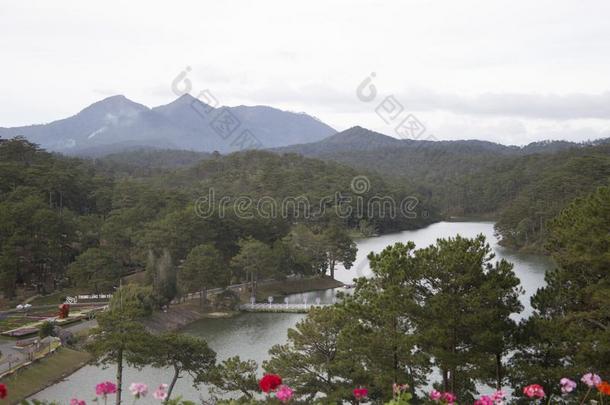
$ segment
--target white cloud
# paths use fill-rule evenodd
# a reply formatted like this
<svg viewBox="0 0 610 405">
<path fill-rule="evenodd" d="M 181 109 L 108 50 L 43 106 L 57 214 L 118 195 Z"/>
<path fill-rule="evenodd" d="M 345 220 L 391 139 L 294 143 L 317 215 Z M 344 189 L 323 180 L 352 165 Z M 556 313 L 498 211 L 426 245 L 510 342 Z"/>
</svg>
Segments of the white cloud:
<svg viewBox="0 0 610 405">
<path fill-rule="evenodd" d="M 355 88 L 370 72 L 377 72 L 376 85 L 382 95 L 395 94 L 407 108 L 425 117 L 429 129 L 445 137 L 458 133 L 509 143 L 520 143 L 543 136 L 569 136 L 579 140 L 590 131 L 592 137 L 605 133 L 610 113 L 610 23 L 610 3 L 604 0 L 550 0 L 450 1 L 392 0 L 382 3 L 366 0 L 287 2 L 282 0 L 217 2 L 196 0 L 168 3 L 133 0 L 129 2 L 92 0 L 87 2 L 72 0 L 52 3 L 42 0 L 25 0 L 0 4 L 0 47 L 3 61 L 0 65 L 0 127 L 50 121 L 69 116 L 115 89 L 133 100 L 151 106 L 171 101 L 170 82 L 187 66 L 192 66 L 193 87 L 212 90 L 223 104 L 267 104 L 294 111 L 305 111 L 328 122 L 332 127 L 345 128 L 357 124 L 379 130 L 381 125 L 369 106 L 355 99 Z M 603 120 L 592 124 L 581 120 L 590 118 Z M 522 125 L 506 124 L 518 120 Z"/>
</svg>

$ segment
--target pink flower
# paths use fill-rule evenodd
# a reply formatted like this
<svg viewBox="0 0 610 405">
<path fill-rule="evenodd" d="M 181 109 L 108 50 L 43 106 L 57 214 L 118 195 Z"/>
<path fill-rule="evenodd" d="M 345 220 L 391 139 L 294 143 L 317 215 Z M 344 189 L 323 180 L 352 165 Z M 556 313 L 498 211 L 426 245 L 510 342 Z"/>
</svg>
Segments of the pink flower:
<svg viewBox="0 0 610 405">
<path fill-rule="evenodd" d="M 113 383 L 109 381 L 105 381 L 96 385 L 95 389 L 96 391 L 96 395 L 105 397 L 109 394 L 113 394 L 116 393 L 117 389 L 116 385 Z"/>
<path fill-rule="evenodd" d="M 577 384 L 576 382 L 568 378 L 565 378 L 565 377 L 560 379 L 561 390 L 563 394 L 566 394 L 571 392 L 576 388 Z"/>
<path fill-rule="evenodd" d="M 398 395 L 405 391 L 409 389 L 409 385 L 407 384 L 400 384 L 394 383 L 393 386 L 393 393 L 394 395 Z"/>
<path fill-rule="evenodd" d="M 148 391 L 148 387 L 146 384 L 142 383 L 132 383 L 129 388 L 130 392 L 137 398 L 145 397 L 147 395 Z"/>
<path fill-rule="evenodd" d="M 86 402 L 84 400 L 80 400 L 76 398 L 72 398 L 69 404 L 72 405 L 86 405 Z"/>
<path fill-rule="evenodd" d="M 368 390 L 365 388 L 356 388 L 353 390 L 353 394 L 356 399 L 359 400 L 366 398 L 368 395 Z"/>
<path fill-rule="evenodd" d="M 453 404 L 456 400 L 457 398 L 454 393 L 448 392 L 444 392 L 441 398 L 449 404 Z"/>
<path fill-rule="evenodd" d="M 287 403 L 292 398 L 293 394 L 293 390 L 289 387 L 285 385 L 281 385 L 275 394 L 278 399 L 283 403 Z"/>
<path fill-rule="evenodd" d="M 543 398 L 545 395 L 543 388 L 543 387 L 537 384 L 533 384 L 526 386 L 523 390 L 523 392 L 527 397 L 532 398 L 536 397 L 537 398 Z"/>
<path fill-rule="evenodd" d="M 501 390 L 498 390 L 492 394 L 491 398 L 496 405 L 502 404 L 506 396 L 506 394 L 505 392 Z"/>
<path fill-rule="evenodd" d="M 586 373 L 588 374 L 583 375 L 581 379 L 581 381 L 589 387 L 593 387 L 599 385 L 602 381 L 600 376 L 596 374 L 590 373 Z"/>
<path fill-rule="evenodd" d="M 168 385 L 166 384 L 162 384 L 153 392 L 153 396 L 155 399 L 163 401 L 167 398 L 167 393 Z"/>
<path fill-rule="evenodd" d="M 494 404 L 494 400 L 489 396 L 481 396 L 479 399 L 474 402 L 474 405 L 492 405 Z"/>
<path fill-rule="evenodd" d="M 442 396 L 441 392 L 438 391 L 433 389 L 429 394 L 429 398 L 433 401 L 438 401 Z"/>
</svg>

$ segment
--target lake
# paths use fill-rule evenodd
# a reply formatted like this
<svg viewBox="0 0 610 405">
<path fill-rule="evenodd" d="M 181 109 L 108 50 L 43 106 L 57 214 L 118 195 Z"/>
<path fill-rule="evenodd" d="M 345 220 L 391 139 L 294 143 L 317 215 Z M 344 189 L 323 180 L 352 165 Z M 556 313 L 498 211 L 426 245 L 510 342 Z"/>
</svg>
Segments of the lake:
<svg viewBox="0 0 610 405">
<path fill-rule="evenodd" d="M 552 261 L 546 256 L 518 253 L 499 246 L 494 233 L 493 222 L 465 222 L 438 222 L 425 228 L 358 240 L 358 249 L 357 260 L 349 271 L 339 266 L 334 274 L 336 278 L 345 283 L 350 283 L 354 277 L 369 276 L 371 272 L 366 257 L 371 251 L 379 252 L 387 246 L 396 242 L 413 241 L 419 247 L 424 247 L 434 243 L 436 239 L 460 234 L 465 237 L 473 237 L 479 234 L 485 235 L 498 259 L 503 258 L 515 264 L 514 270 L 520 279 L 525 292 L 521 299 L 525 309 L 519 317 L 527 316 L 532 312 L 528 300 L 535 291 L 544 284 L 544 272 L 552 267 Z M 294 326 L 305 314 L 244 313 L 230 319 L 207 319 L 196 322 L 185 328 L 184 332 L 206 339 L 211 348 L 216 351 L 220 360 L 237 355 L 244 359 L 252 359 L 260 363 L 267 358 L 267 352 L 273 345 L 285 342 L 287 329 Z M 33 397 L 40 399 L 46 398 L 66 403 L 74 396 L 88 400 L 94 397 L 94 384 L 104 380 L 114 380 L 115 368 L 103 369 L 87 365 L 63 381 L 48 388 Z M 128 367 L 124 373 L 124 385 L 128 386 L 132 382 L 146 382 L 150 387 L 169 382 L 171 375 L 170 371 L 147 367 L 140 371 Z M 189 376 L 178 381 L 175 390 L 176 394 L 192 400 L 208 397 L 206 387 L 193 388 Z M 331 290 L 291 295 L 288 302 L 313 302 L 318 298 L 324 303 L 331 302 L 335 292 Z"/>
</svg>

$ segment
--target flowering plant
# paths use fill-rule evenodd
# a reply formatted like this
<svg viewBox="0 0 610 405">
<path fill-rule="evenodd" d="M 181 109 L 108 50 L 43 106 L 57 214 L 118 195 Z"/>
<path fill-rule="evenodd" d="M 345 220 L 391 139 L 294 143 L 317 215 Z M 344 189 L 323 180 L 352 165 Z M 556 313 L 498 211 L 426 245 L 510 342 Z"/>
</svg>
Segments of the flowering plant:
<svg viewBox="0 0 610 405">
<path fill-rule="evenodd" d="M 97 396 L 100 397 L 100 396 L 104 398 L 104 403 L 108 402 L 107 401 L 107 397 L 109 394 L 113 394 L 117 392 L 117 386 L 113 383 L 109 381 L 105 381 L 96 385 L 95 390 Z"/>
<path fill-rule="evenodd" d="M 441 392 L 437 390 L 433 389 L 429 394 L 429 399 L 433 401 L 434 402 L 440 402 L 446 404 L 454 404 L 457 399 L 457 397 L 454 393 L 450 392 Z"/>
<path fill-rule="evenodd" d="M 592 373 L 587 373 L 582 376 L 580 380 L 587 388 L 585 396 L 578 402 L 583 405 L 595 387 L 598 391 L 601 403 L 603 404 L 603 395 L 610 395 L 610 383 L 603 381 L 599 375 Z M 540 400 L 546 396 L 543 387 L 537 384 L 532 384 L 523 388 L 523 393 L 530 399 Z M 566 396 L 576 390 L 577 386 L 577 382 L 566 377 L 560 379 L 559 383 L 561 390 L 562 396 Z M 486 403 L 480 402 L 475 405 L 487 405 Z M 548 402 L 551 403 L 552 395 L 548 397 Z M 565 402 L 568 400 L 564 398 L 560 401 Z"/>
<path fill-rule="evenodd" d="M 527 397 L 532 398 L 536 398 L 540 399 L 544 397 L 545 397 L 545 393 L 543 387 L 538 384 L 532 384 L 523 388 L 523 392 Z"/>
<path fill-rule="evenodd" d="M 130 385 L 129 389 L 132 394 L 136 397 L 136 399 L 142 398 L 146 396 L 148 392 L 148 387 L 146 384 L 142 383 L 135 383 L 135 382 Z"/>
<path fill-rule="evenodd" d="M 289 387 L 285 385 L 281 385 L 277 391 L 276 393 L 276 397 L 283 403 L 285 403 L 289 402 L 293 395 L 294 391 Z"/>
<path fill-rule="evenodd" d="M 393 396 L 392 400 L 386 403 L 386 405 L 409 405 L 412 398 L 412 393 L 408 392 L 409 386 L 408 384 L 400 384 L 394 383 L 392 388 Z"/>
<path fill-rule="evenodd" d="M 360 387 L 356 388 L 354 388 L 353 393 L 353 394 L 355 398 L 358 402 L 363 399 L 365 399 L 368 395 L 368 389 Z"/>
<path fill-rule="evenodd" d="M 153 397 L 158 400 L 162 401 L 166 399 L 168 394 L 167 393 L 168 385 L 166 384 L 161 384 L 153 393 Z"/>
<path fill-rule="evenodd" d="M 269 393 L 274 391 L 282 384 L 282 380 L 280 376 L 275 374 L 265 374 L 259 382 L 259 387 L 263 393 Z"/>
</svg>

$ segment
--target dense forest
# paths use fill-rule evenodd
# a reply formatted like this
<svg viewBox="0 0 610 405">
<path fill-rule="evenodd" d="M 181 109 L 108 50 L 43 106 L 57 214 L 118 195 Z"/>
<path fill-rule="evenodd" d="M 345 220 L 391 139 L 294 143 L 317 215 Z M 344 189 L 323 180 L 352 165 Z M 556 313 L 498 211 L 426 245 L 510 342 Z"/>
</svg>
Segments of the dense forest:
<svg viewBox="0 0 610 405">
<path fill-rule="evenodd" d="M 504 259 L 497 260 L 483 234 L 470 239 L 458 236 L 438 240 L 428 247 L 417 247 L 413 242 L 397 243 L 368 256 L 373 274 L 357 279 L 353 290 L 333 306 L 313 308 L 287 334 L 287 342 L 272 346 L 262 366 L 265 372 L 290 388 L 293 404 L 359 403 L 355 388 L 365 387 L 366 403 L 405 404 L 451 403 L 532 403 L 532 394 L 528 388 L 535 388 L 548 403 L 580 404 L 602 395 L 603 385 L 592 381 L 608 374 L 610 362 L 609 327 L 610 284 L 607 275 L 610 270 L 610 187 L 601 188 L 575 201 L 549 224 L 548 248 L 558 267 L 546 275 L 547 285 L 538 290 L 532 299 L 533 315 L 517 320 L 523 309 L 519 297 L 524 291 L 511 263 Z M 99 316 L 100 327 L 89 349 L 99 363 L 116 365 L 119 372 L 125 363 L 137 366 L 173 367 L 174 377 L 168 396 L 180 374 L 191 373 L 195 385 L 208 384 L 214 404 L 251 404 L 278 403 L 275 399 L 258 397 L 259 391 L 270 392 L 261 384 L 257 384 L 257 362 L 235 356 L 216 362 L 216 355 L 203 340 L 186 335 L 164 334 L 156 336 L 140 326 L 152 312 L 147 287 L 128 285 L 121 288 L 121 300 L 114 296 L 107 311 Z M 240 258 L 247 262 L 262 245 Z M 480 395 L 495 389 L 494 398 Z M 117 385 L 121 385 L 121 373 L 117 372 Z M 509 394 L 501 388 L 509 386 L 513 389 Z"/>
<path fill-rule="evenodd" d="M 48 153 L 26 140 L 17 138 L 0 142 L 1 171 L 0 186 L 0 270 L 4 295 L 11 298 L 23 288 L 43 293 L 67 286 L 86 288 L 96 292 L 109 292 L 123 275 L 146 270 L 159 295 L 168 300 L 196 286 L 187 270 L 204 256 L 219 257 L 223 266 L 223 277 L 211 278 L 210 286 L 220 286 L 254 277 L 286 276 L 290 274 L 332 274 L 336 264 L 342 263 L 349 267 L 355 254 L 351 234 L 367 234 L 419 227 L 440 219 L 426 199 L 404 184 L 386 182 L 381 177 L 338 164 L 290 155 L 280 157 L 272 153 L 251 151 L 224 156 L 213 154 L 191 166 L 186 165 L 195 155 L 170 151 L 156 152 L 129 153 L 127 162 L 110 156 L 104 160 L 81 160 Z M 398 202 L 407 201 L 408 216 L 387 212 L 379 196 Z M 353 179 L 365 180 L 365 189 L 354 189 Z M 243 260 L 249 253 L 257 257 Z"/>
<path fill-rule="evenodd" d="M 441 371 L 433 388 L 457 394 L 460 403 L 472 402 L 485 385 L 497 389 L 510 384 L 516 403 L 530 403 L 522 388 L 535 381 L 542 386 L 549 402 L 578 403 L 576 398 L 568 396 L 558 381 L 592 371 L 608 376 L 610 361 L 610 282 L 607 276 L 610 269 L 610 187 L 601 187 L 593 192 L 573 202 L 555 219 L 549 222 L 548 248 L 558 267 L 546 275 L 547 285 L 537 291 L 532 300 L 534 311 L 532 316 L 517 322 L 514 316 L 524 310 L 519 301 L 520 283 L 513 270 L 513 265 L 505 260 L 496 261 L 483 235 L 472 239 L 458 237 L 438 240 L 436 244 L 418 249 L 412 242 L 390 246 L 380 253 L 369 255 L 373 277 L 358 279 L 354 293 L 337 306 L 310 312 L 307 317 L 288 332 L 288 343 L 271 348 L 271 359 L 264 363 L 265 370 L 283 375 L 289 384 L 297 389 L 300 399 L 309 401 L 320 391 L 333 400 L 349 400 L 351 387 L 361 384 L 369 388 L 369 399 L 387 401 L 393 397 L 392 382 L 406 382 L 412 394 L 429 383 L 431 366 Z M 583 384 L 575 392 L 583 398 L 592 389 Z"/>
<path fill-rule="evenodd" d="M 327 160 L 337 161 L 362 170 L 370 170 L 411 183 L 447 216 L 491 216 L 497 219 L 497 229 L 504 244 L 542 252 L 548 234 L 546 224 L 574 199 L 585 195 L 599 186 L 608 185 L 610 180 L 610 143 L 606 140 L 578 144 L 569 142 L 538 142 L 523 147 L 505 146 L 483 141 L 445 141 L 441 142 L 401 140 L 356 127 L 320 142 L 283 148 L 277 152 L 295 152 Z"/>
</svg>

